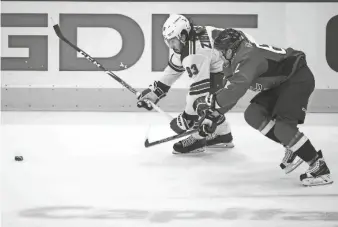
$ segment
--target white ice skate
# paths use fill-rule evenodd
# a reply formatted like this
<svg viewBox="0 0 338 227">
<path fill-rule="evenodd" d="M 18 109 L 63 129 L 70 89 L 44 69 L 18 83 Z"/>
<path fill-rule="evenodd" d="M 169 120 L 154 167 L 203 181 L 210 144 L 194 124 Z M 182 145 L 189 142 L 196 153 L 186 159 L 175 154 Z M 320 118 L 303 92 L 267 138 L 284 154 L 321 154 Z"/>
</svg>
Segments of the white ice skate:
<svg viewBox="0 0 338 227">
<path fill-rule="evenodd" d="M 312 163 L 306 173 L 300 175 L 300 179 L 303 185 L 306 186 L 314 186 L 332 184 L 333 182 L 330 175 L 330 171 L 326 164 L 321 151 L 320 152 L 319 150 L 317 159 Z"/>
<path fill-rule="evenodd" d="M 230 124 L 227 122 L 225 117 L 224 116 L 222 120 L 221 120 L 214 133 L 210 134 L 206 137 L 206 142 L 207 148 L 213 148 L 220 149 L 229 148 L 233 148 L 234 146 L 233 141 L 233 137 L 231 133 L 231 131 Z"/>
<path fill-rule="evenodd" d="M 286 174 L 290 173 L 303 163 L 303 160 L 292 152 L 290 149 L 286 148 L 285 153 L 285 155 L 280 166 L 285 172 Z"/>
<path fill-rule="evenodd" d="M 233 148 L 234 146 L 233 142 L 233 138 L 231 132 L 223 135 L 216 134 L 218 133 L 213 133 L 207 136 L 206 141 L 207 147 L 210 148 Z"/>
</svg>

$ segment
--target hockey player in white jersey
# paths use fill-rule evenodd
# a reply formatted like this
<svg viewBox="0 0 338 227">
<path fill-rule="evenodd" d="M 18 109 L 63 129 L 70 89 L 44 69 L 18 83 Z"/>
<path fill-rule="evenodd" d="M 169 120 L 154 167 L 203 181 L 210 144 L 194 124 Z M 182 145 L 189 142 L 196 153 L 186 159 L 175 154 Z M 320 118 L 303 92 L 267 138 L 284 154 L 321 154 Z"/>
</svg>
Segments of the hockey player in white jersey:
<svg viewBox="0 0 338 227">
<path fill-rule="evenodd" d="M 138 98 L 138 107 L 150 110 L 153 108 L 145 102 L 146 99 L 156 103 L 161 99 L 165 97 L 170 88 L 179 77 L 186 71 L 192 82 L 189 89 L 189 92 L 186 98 L 186 106 L 184 112 L 170 122 L 171 129 L 178 133 L 182 133 L 192 127 L 199 117 L 193 108 L 194 100 L 209 93 L 213 93 L 222 88 L 223 80 L 223 62 L 221 53 L 213 48 L 213 38 L 223 30 L 209 26 L 201 27 L 193 26 L 187 18 L 181 15 L 173 15 L 169 16 L 163 26 L 162 34 L 165 42 L 170 49 L 168 66 L 164 69 L 164 75 L 156 81 L 148 88 L 144 90 Z M 174 144 L 173 149 L 174 154 L 192 153 L 203 152 L 205 147 L 222 148 L 230 148 L 234 146 L 232 142 L 233 138 L 231 132 L 230 127 L 223 114 L 220 118 L 209 122 L 210 124 L 203 127 L 209 127 L 212 133 L 204 134 L 196 133 Z"/>
</svg>

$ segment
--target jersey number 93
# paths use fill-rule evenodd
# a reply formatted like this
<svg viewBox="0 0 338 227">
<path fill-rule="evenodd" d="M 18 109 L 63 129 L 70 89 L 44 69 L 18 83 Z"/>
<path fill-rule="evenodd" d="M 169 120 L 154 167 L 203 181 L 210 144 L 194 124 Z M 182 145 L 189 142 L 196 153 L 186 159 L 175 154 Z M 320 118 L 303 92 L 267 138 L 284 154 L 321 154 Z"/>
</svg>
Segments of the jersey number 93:
<svg viewBox="0 0 338 227">
<path fill-rule="evenodd" d="M 198 68 L 197 68 L 196 64 L 192 64 L 191 67 L 186 67 L 186 70 L 190 78 L 194 77 L 193 76 L 198 74 L 199 72 Z"/>
</svg>

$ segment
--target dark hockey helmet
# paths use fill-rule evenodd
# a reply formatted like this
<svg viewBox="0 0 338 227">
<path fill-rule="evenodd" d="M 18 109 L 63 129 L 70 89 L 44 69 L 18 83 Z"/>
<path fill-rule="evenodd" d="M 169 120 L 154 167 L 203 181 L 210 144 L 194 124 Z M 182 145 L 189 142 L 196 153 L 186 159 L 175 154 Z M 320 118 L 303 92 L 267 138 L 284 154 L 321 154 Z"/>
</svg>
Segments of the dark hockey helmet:
<svg viewBox="0 0 338 227">
<path fill-rule="evenodd" d="M 245 39 L 245 37 L 243 33 L 237 30 L 230 28 L 228 28 L 219 33 L 219 35 L 215 38 L 214 45 L 215 49 L 216 49 L 220 51 L 225 55 L 228 50 L 231 50 L 231 52 L 235 52 L 238 46 L 241 42 L 241 41 Z"/>
</svg>

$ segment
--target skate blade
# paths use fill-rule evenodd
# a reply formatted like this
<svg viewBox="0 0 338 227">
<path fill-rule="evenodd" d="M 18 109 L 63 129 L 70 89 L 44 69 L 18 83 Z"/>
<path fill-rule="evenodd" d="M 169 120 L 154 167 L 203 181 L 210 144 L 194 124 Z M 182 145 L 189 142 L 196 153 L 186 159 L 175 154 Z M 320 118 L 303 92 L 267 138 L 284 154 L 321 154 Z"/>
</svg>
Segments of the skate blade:
<svg viewBox="0 0 338 227">
<path fill-rule="evenodd" d="M 307 187 L 315 186 L 319 186 L 331 184 L 333 183 L 333 181 L 330 176 L 330 174 L 329 174 L 314 178 L 309 178 L 303 179 L 302 184 Z"/>
<path fill-rule="evenodd" d="M 174 151 L 171 152 L 176 155 L 178 154 L 181 155 L 198 154 L 203 152 L 206 150 L 203 148 L 198 148 L 200 149 L 196 149 L 192 151 L 183 153 L 182 152 L 178 152 L 174 150 Z"/>
<path fill-rule="evenodd" d="M 303 160 L 299 158 L 298 159 L 295 163 L 292 163 L 288 165 L 284 168 L 285 174 L 288 174 L 295 170 L 295 169 L 303 163 Z"/>
<path fill-rule="evenodd" d="M 211 145 L 207 145 L 207 148 L 217 148 L 215 149 L 220 148 L 233 148 L 234 146 L 235 145 L 231 142 L 229 143 L 222 143 Z"/>
</svg>

